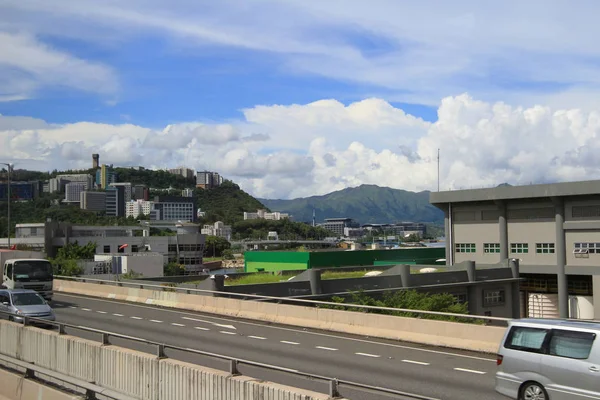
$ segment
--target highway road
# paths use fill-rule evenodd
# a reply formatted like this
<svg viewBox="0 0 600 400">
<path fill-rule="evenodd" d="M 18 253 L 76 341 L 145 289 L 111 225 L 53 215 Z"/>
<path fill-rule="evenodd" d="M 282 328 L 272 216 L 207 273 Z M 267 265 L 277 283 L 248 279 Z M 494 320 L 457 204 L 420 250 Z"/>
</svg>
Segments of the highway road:
<svg viewBox="0 0 600 400">
<path fill-rule="evenodd" d="M 494 391 L 495 357 L 491 355 L 445 349 L 400 342 L 283 326 L 205 314 L 172 310 L 149 305 L 143 305 L 55 293 L 52 305 L 60 322 L 99 329 L 168 344 L 205 351 L 345 380 L 384 387 L 444 400 L 483 399 L 506 399 Z M 326 393 L 327 384 L 250 366 L 241 366 L 239 372 L 248 376 Z M 167 356 L 226 371 L 226 362 L 199 356 L 171 353 Z M 341 394 L 352 400 L 357 399 L 373 400 L 399 398 L 391 395 L 381 396 L 341 387 Z M 118 339 L 111 340 L 112 344 L 143 351 L 154 351 L 144 345 Z M 77 336 L 99 339 L 97 335 L 77 331 Z"/>
</svg>

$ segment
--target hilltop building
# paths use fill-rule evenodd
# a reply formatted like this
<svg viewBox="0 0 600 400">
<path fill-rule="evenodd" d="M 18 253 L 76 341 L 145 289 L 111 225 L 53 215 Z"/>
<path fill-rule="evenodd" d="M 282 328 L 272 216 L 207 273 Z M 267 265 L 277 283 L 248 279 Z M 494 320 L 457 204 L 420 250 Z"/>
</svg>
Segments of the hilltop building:
<svg viewBox="0 0 600 400">
<path fill-rule="evenodd" d="M 277 212 L 273 212 L 269 213 L 264 209 L 258 209 L 256 213 L 250 212 L 244 212 L 244 220 L 260 219 L 273 220 L 279 220 L 289 218 L 289 214 L 285 213 Z"/>
<path fill-rule="evenodd" d="M 219 186 L 223 183 L 224 179 L 220 174 L 216 172 L 204 171 L 198 171 L 196 175 L 196 187 L 203 189 L 210 189 Z"/>
</svg>

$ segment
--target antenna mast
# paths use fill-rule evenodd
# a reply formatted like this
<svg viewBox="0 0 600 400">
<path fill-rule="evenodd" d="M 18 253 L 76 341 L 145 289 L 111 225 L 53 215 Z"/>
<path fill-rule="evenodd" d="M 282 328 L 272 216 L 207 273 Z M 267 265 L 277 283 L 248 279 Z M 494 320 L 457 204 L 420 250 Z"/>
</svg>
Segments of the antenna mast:
<svg viewBox="0 0 600 400">
<path fill-rule="evenodd" d="M 440 150 L 438 147 L 437 162 L 437 190 L 439 193 L 440 189 Z"/>
</svg>

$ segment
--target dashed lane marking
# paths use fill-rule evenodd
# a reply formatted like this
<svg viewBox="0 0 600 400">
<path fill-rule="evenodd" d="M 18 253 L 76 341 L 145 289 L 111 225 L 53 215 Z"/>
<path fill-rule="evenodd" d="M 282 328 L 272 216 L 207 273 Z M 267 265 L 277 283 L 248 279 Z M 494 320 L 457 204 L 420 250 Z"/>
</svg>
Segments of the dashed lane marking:
<svg viewBox="0 0 600 400">
<path fill-rule="evenodd" d="M 287 341 L 282 340 L 281 342 L 280 340 L 281 343 L 293 345 L 297 345 L 301 344 L 297 342 Z"/>
<path fill-rule="evenodd" d="M 130 317 L 131 319 L 142 320 L 143 318 L 135 316 Z"/>
<path fill-rule="evenodd" d="M 185 327 L 185 325 L 183 324 L 176 323 L 172 323 L 170 324 L 174 326 Z"/>
<path fill-rule="evenodd" d="M 86 311 L 90 311 L 92 310 L 87 308 L 83 308 L 81 310 Z"/>
<path fill-rule="evenodd" d="M 261 340 L 266 340 L 266 338 L 265 337 L 255 336 L 248 336 L 249 338 Z"/>
<path fill-rule="evenodd" d="M 422 365 L 430 365 L 430 363 L 423 362 L 411 360 L 405 359 L 400 361 L 413 364 Z"/>
<path fill-rule="evenodd" d="M 317 349 L 320 349 L 330 351 L 336 351 L 339 349 L 326 347 L 320 346 L 316 346 Z"/>
<path fill-rule="evenodd" d="M 158 320 L 150 319 L 152 320 L 148 320 L 151 322 L 157 323 L 161 323 L 164 321 Z"/>
<path fill-rule="evenodd" d="M 195 327 L 194 329 L 205 331 L 209 331 L 210 330 L 209 328 L 199 327 Z"/>
<path fill-rule="evenodd" d="M 460 368 L 454 368 L 454 370 L 458 371 L 471 373 L 478 374 L 486 374 L 486 372 L 475 370 L 466 369 Z"/>
<path fill-rule="evenodd" d="M 103 311 L 95 311 L 98 313 L 103 314 L 107 314 L 107 312 Z"/>
<path fill-rule="evenodd" d="M 125 315 L 122 314 L 114 313 L 111 315 L 119 317 L 123 317 Z"/>
<path fill-rule="evenodd" d="M 236 333 L 234 332 L 225 331 L 221 331 L 219 332 L 223 334 L 236 335 Z"/>
<path fill-rule="evenodd" d="M 375 358 L 378 358 L 382 356 L 373 354 L 365 353 L 361 353 L 359 352 L 354 354 L 362 356 L 370 357 Z"/>
</svg>

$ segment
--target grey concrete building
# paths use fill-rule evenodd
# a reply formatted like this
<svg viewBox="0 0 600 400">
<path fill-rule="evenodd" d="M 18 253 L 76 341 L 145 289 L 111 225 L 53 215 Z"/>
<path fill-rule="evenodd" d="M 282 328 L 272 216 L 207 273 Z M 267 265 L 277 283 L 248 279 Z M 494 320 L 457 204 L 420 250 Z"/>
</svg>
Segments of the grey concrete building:
<svg viewBox="0 0 600 400">
<path fill-rule="evenodd" d="M 94 191 L 82 191 L 80 194 L 80 208 L 89 211 L 102 212 L 106 211 L 106 192 Z"/>
<path fill-rule="evenodd" d="M 500 186 L 496 188 L 434 192 L 430 193 L 430 202 L 445 212 L 446 238 L 446 263 L 452 265 L 469 260 L 489 264 L 506 261 L 509 257 L 520 259 L 521 277 L 526 279 L 521 285 L 521 299 L 527 315 L 535 317 L 550 317 L 600 319 L 600 181 L 590 181 L 522 186 Z"/>
</svg>

